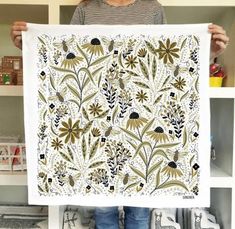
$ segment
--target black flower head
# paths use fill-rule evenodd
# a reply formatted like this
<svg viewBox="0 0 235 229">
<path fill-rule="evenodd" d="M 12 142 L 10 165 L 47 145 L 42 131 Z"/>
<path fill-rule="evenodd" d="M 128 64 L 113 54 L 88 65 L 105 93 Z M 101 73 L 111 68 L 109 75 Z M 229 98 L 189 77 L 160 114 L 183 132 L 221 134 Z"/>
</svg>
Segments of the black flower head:
<svg viewBox="0 0 235 229">
<path fill-rule="evenodd" d="M 127 128 L 126 126 L 127 130 L 130 126 L 130 129 L 133 129 L 138 128 L 143 125 L 145 124 L 143 123 L 147 123 L 147 119 L 142 117 L 140 117 L 140 115 L 136 112 L 132 112 L 129 117 L 129 120 L 127 122 Z"/>
<path fill-rule="evenodd" d="M 162 173 L 163 171 L 165 175 L 171 176 L 176 178 L 178 175 L 179 177 L 183 175 L 184 174 L 180 171 L 181 170 L 177 168 L 177 164 L 173 161 L 171 161 L 163 168 Z"/>
<path fill-rule="evenodd" d="M 104 53 L 103 48 L 99 39 L 97 38 L 93 38 L 90 43 L 86 43 L 82 45 L 82 48 L 86 49 L 86 51 L 87 51 L 91 54 L 98 55 L 98 57 L 101 53 L 103 55 Z"/>
<path fill-rule="evenodd" d="M 69 67 L 67 68 L 72 68 L 79 64 L 83 59 L 82 57 L 77 56 L 76 57 L 74 53 L 71 52 L 67 54 L 65 59 L 62 62 L 62 67 L 64 66 L 65 68 Z"/>
<path fill-rule="evenodd" d="M 157 127 L 152 131 L 148 131 L 147 134 L 148 135 L 154 140 L 156 141 L 163 142 L 167 141 L 168 140 L 168 136 L 164 133 L 164 131 L 162 127 L 159 126 Z"/>
</svg>

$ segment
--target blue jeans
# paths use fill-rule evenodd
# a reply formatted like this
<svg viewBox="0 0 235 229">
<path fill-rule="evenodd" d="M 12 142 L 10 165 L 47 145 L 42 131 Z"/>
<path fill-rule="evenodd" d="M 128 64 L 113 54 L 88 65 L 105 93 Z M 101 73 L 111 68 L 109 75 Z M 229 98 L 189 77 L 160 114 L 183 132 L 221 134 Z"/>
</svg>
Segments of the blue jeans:
<svg viewBox="0 0 235 229">
<path fill-rule="evenodd" d="M 147 229 L 149 228 L 149 224 L 150 212 L 149 208 L 126 207 L 125 208 L 124 206 L 125 218 L 124 223 L 125 229 Z M 96 229 L 119 229 L 119 216 L 118 207 L 106 207 L 102 208 L 96 208 L 95 211 L 95 219 Z"/>
</svg>

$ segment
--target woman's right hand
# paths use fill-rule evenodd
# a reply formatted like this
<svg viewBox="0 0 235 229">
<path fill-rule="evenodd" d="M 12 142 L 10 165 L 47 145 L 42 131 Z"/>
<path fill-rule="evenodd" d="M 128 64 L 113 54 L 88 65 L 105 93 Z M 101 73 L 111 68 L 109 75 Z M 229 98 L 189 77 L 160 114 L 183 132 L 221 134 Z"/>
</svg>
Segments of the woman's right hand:
<svg viewBox="0 0 235 229">
<path fill-rule="evenodd" d="M 11 38 L 15 46 L 21 49 L 22 49 L 22 33 L 20 32 L 25 31 L 27 31 L 27 23 L 23 21 L 17 21 L 15 22 L 14 22 L 11 28 Z"/>
</svg>

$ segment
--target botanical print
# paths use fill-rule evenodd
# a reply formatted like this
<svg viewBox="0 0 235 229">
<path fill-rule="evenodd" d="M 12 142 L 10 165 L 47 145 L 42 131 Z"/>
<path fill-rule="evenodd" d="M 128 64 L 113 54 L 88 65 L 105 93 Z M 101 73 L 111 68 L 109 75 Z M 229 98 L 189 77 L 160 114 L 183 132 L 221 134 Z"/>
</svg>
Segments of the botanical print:
<svg viewBox="0 0 235 229">
<path fill-rule="evenodd" d="M 194 198 L 199 194 L 200 165 L 198 156 L 199 122 L 199 76 L 200 62 L 198 56 L 200 48 L 200 36 L 189 35 L 153 36 L 146 35 L 132 36 L 125 35 L 107 36 L 78 36 L 74 34 L 60 36 L 43 34 L 37 37 L 38 101 L 39 122 L 37 131 L 38 139 L 38 191 L 41 196 L 53 196 L 57 195 L 70 196 L 78 194 L 86 196 L 93 194 L 103 194 L 107 196 L 114 196 L 118 194 L 125 196 L 172 196 L 176 195 Z"/>
</svg>

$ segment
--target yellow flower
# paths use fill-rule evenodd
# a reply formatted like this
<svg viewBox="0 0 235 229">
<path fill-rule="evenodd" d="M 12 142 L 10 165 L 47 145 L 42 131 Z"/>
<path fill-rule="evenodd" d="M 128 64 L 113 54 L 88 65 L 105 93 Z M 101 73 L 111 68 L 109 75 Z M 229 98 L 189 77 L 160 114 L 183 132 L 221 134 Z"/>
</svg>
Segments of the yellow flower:
<svg viewBox="0 0 235 229">
<path fill-rule="evenodd" d="M 131 67 L 131 69 L 135 68 L 137 63 L 138 63 L 136 60 L 137 57 L 133 57 L 133 55 L 131 55 L 126 58 L 126 63 L 124 63 L 128 66 L 126 67 Z"/>
<path fill-rule="evenodd" d="M 170 39 L 168 38 L 165 45 L 162 41 L 159 41 L 159 49 L 156 49 L 156 52 L 159 53 L 159 59 L 163 59 L 164 64 L 168 63 L 168 61 L 173 64 L 174 62 L 173 57 L 178 58 L 179 58 L 179 55 L 176 53 L 179 52 L 179 48 L 176 48 L 176 42 L 170 43 Z"/>
<path fill-rule="evenodd" d="M 171 176 L 177 178 L 178 175 L 179 177 L 183 175 L 183 173 L 178 169 L 177 168 L 177 164 L 173 161 L 172 161 L 168 163 L 168 165 L 163 168 L 162 172 L 164 172 L 164 174 L 168 174 L 166 175 Z"/>
<path fill-rule="evenodd" d="M 138 52 L 138 56 L 141 57 L 145 57 L 147 53 L 147 50 L 145 48 L 141 48 Z"/>
<path fill-rule="evenodd" d="M 54 149 L 54 150 L 58 150 L 62 148 L 63 144 L 62 145 L 62 141 L 57 138 L 52 140 L 51 145 Z"/>
<path fill-rule="evenodd" d="M 148 135 L 154 140 L 156 141 L 163 142 L 167 141 L 168 139 L 167 135 L 165 134 L 163 128 L 158 126 L 157 128 L 156 128 L 152 131 L 148 131 L 147 134 Z"/>
<path fill-rule="evenodd" d="M 91 104 L 89 108 L 90 114 L 93 114 L 93 116 L 99 115 L 103 110 L 102 111 L 102 106 L 98 104 L 100 103 L 95 103 L 97 104 L 93 103 L 92 106 Z"/>
<path fill-rule="evenodd" d="M 66 68 L 69 67 L 67 68 L 72 68 L 80 63 L 83 59 L 82 57 L 76 56 L 72 53 L 71 52 L 67 54 L 66 58 L 62 61 L 62 65 L 61 66 Z"/>
<path fill-rule="evenodd" d="M 91 132 L 94 138 L 95 137 L 99 137 L 101 134 L 99 129 L 97 128 L 93 128 L 91 131 Z"/>
<path fill-rule="evenodd" d="M 142 103 L 147 100 L 148 97 L 146 92 L 143 92 L 143 90 L 139 90 L 141 91 L 138 91 L 136 95 L 136 99 L 140 102 L 142 102 Z"/>
<path fill-rule="evenodd" d="M 75 142 L 75 138 L 80 138 L 80 133 L 84 130 L 80 128 L 79 127 L 79 122 L 80 122 L 79 120 L 77 121 L 73 124 L 71 118 L 69 118 L 67 123 L 63 121 L 62 123 L 63 127 L 59 129 L 61 133 L 59 136 L 60 137 L 65 137 L 66 135 L 65 142 L 66 143 L 68 143 L 70 140 L 73 144 Z"/>
<path fill-rule="evenodd" d="M 87 50 L 90 54 L 98 55 L 98 57 L 101 53 L 103 55 L 104 53 L 103 48 L 99 39 L 97 38 L 93 38 L 90 43 L 83 44 L 82 47 L 83 48 Z"/>
<path fill-rule="evenodd" d="M 130 129 L 134 129 L 139 127 L 143 125 L 145 124 L 143 123 L 147 123 L 147 119 L 139 116 L 140 115 L 136 112 L 132 112 L 129 117 L 129 121 L 128 119 L 126 128 L 128 129 L 130 126 Z"/>
<path fill-rule="evenodd" d="M 184 87 L 185 85 L 186 87 L 186 83 L 185 79 L 184 79 L 180 77 L 177 79 L 176 79 L 174 83 L 171 84 L 177 89 L 183 91 Z"/>
</svg>

